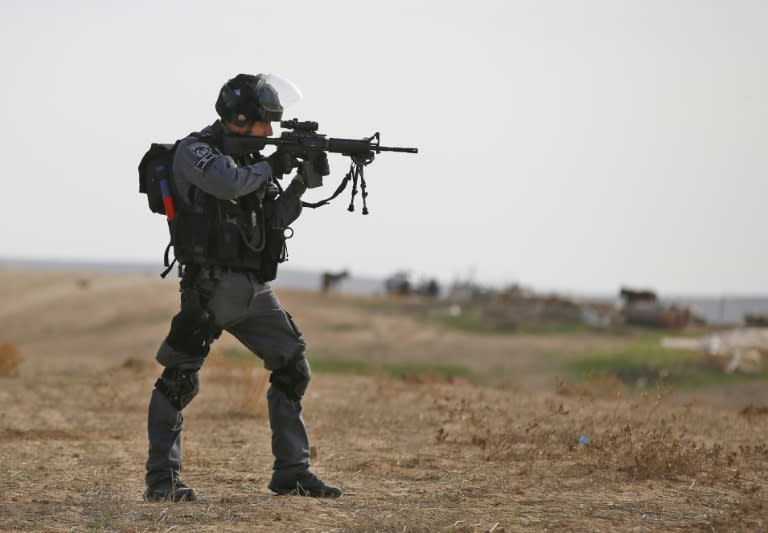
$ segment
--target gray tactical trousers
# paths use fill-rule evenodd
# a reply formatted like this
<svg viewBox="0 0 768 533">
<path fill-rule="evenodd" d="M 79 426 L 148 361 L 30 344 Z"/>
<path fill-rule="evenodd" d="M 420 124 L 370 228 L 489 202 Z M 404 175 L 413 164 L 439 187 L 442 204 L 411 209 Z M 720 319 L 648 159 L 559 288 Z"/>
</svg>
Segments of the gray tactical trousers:
<svg viewBox="0 0 768 533">
<path fill-rule="evenodd" d="M 276 370 L 295 358 L 304 356 L 306 346 L 290 315 L 285 311 L 268 284 L 259 283 L 249 274 L 231 272 L 217 268 L 211 272 L 204 268 L 199 277 L 199 286 L 211 294 L 208 309 L 213 313 L 218 326 L 232 334 L 253 353 L 262 359 L 267 370 Z M 178 478 L 181 470 L 181 436 L 183 428 L 183 416 L 181 411 L 175 408 L 161 392 L 156 389 L 151 394 L 148 419 L 149 455 L 146 465 L 146 484 L 150 487 Z M 284 471 L 303 471 L 309 467 L 309 445 L 307 433 L 301 416 L 302 410 L 301 403 L 290 399 L 278 387 L 270 386 L 267 395 L 269 418 L 272 431 L 272 451 L 275 458 L 274 469 Z M 175 350 L 164 341 L 157 354 L 156 360 L 167 368 L 196 369 L 202 367 L 204 360 Z"/>
</svg>

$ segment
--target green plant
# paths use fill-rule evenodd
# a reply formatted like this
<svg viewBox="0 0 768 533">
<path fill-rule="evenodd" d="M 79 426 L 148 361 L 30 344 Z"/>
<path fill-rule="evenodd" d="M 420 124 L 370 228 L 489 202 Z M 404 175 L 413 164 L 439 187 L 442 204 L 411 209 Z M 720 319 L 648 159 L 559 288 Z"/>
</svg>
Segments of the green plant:
<svg viewBox="0 0 768 533">
<path fill-rule="evenodd" d="M 642 333 L 619 349 L 594 351 L 585 353 L 565 365 L 566 375 L 588 381 L 613 376 L 623 383 L 647 388 L 659 382 L 689 388 L 707 385 L 736 383 L 751 380 L 768 378 L 768 368 L 757 374 L 727 374 L 720 368 L 709 361 L 708 356 L 694 351 L 664 348 L 660 342 L 661 335 L 657 333 Z"/>
</svg>

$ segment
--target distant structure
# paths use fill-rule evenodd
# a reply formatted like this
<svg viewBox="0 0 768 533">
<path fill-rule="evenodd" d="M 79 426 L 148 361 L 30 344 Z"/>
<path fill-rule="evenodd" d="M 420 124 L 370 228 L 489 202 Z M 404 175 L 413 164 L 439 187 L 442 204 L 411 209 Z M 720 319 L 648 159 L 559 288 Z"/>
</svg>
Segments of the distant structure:
<svg viewBox="0 0 768 533">
<path fill-rule="evenodd" d="M 428 298 L 437 298 L 440 293 L 440 286 L 437 280 L 432 278 L 425 280 L 419 284 L 416 290 L 417 293 Z"/>
<path fill-rule="evenodd" d="M 411 274 L 405 270 L 396 272 L 385 280 L 385 289 L 388 295 L 407 295 L 411 293 L 414 285 Z"/>
<path fill-rule="evenodd" d="M 446 299 L 455 304 L 455 316 L 465 313 L 488 330 L 511 331 L 527 327 L 557 330 L 563 328 L 584 326 L 594 328 L 606 329 L 623 322 L 616 307 L 612 304 L 599 301 L 579 300 L 553 293 L 549 294 L 542 294 L 518 284 L 513 284 L 498 290 L 476 284 L 470 281 L 458 281 L 449 289 Z"/>
<path fill-rule="evenodd" d="M 344 270 L 339 272 L 323 272 L 321 278 L 321 291 L 324 293 L 330 292 L 330 291 L 335 289 L 338 284 L 343 280 L 350 276 L 348 270 Z"/>
<path fill-rule="evenodd" d="M 479 285 L 470 280 L 466 281 L 455 281 L 448 291 L 447 298 L 453 301 L 469 303 L 470 302 L 474 303 L 489 302 L 495 300 L 497 291 L 491 288 Z"/>
<path fill-rule="evenodd" d="M 667 329 L 684 329 L 692 319 L 691 309 L 674 306 L 665 306 L 660 303 L 655 292 L 647 290 L 637 290 L 626 288 L 620 288 L 620 296 L 623 301 L 622 315 L 626 324 Z"/>
<path fill-rule="evenodd" d="M 437 280 L 433 278 L 426 278 L 416 282 L 412 274 L 407 271 L 397 271 L 385 280 L 385 289 L 387 294 L 400 296 L 416 294 L 430 298 L 437 298 L 440 293 L 440 286 Z"/>
<path fill-rule="evenodd" d="M 743 316 L 744 325 L 747 327 L 755 327 L 764 328 L 768 327 L 768 314 L 759 314 L 745 313 Z"/>
</svg>

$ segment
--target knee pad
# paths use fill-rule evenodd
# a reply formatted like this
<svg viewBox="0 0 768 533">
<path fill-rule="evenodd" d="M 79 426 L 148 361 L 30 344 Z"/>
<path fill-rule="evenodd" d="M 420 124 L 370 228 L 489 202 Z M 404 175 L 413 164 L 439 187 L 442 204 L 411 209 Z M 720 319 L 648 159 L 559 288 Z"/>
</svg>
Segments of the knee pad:
<svg viewBox="0 0 768 533">
<path fill-rule="evenodd" d="M 200 384 L 199 379 L 199 369 L 166 368 L 159 379 L 155 382 L 155 388 L 161 392 L 169 401 L 174 407 L 180 411 L 189 404 L 198 393 Z"/>
<path fill-rule="evenodd" d="M 302 399 L 311 378 L 311 371 L 307 359 L 302 356 L 291 361 L 285 366 L 273 371 L 270 377 L 270 381 L 273 385 L 281 390 L 292 400 L 298 401 Z"/>
</svg>

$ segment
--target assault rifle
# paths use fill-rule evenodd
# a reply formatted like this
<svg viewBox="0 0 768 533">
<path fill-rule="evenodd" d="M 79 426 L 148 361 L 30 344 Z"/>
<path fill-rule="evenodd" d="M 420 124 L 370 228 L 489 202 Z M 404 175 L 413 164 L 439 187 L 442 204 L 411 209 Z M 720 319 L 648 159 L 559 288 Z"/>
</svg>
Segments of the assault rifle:
<svg viewBox="0 0 768 533">
<path fill-rule="evenodd" d="M 322 178 L 330 173 L 326 158 L 322 157 L 323 152 L 338 153 L 351 158 L 350 170 L 332 196 L 325 200 L 312 204 L 304 203 L 310 207 L 317 207 L 328 203 L 342 192 L 351 179 L 353 183 L 352 198 L 348 210 L 354 212 L 354 201 L 359 180 L 363 202 L 363 214 L 368 214 L 366 200 L 367 194 L 363 168 L 374 160 L 376 154 L 384 152 L 418 153 L 418 149 L 409 147 L 393 147 L 381 146 L 379 132 L 375 132 L 372 136 L 358 140 L 354 139 L 329 138 L 322 134 L 317 133 L 318 123 L 313 121 L 300 121 L 296 118 L 280 122 L 281 127 L 289 131 L 284 131 L 278 138 L 229 135 L 223 136 L 223 145 L 224 153 L 238 157 L 245 157 L 259 151 L 269 145 L 276 146 L 279 154 L 292 164 L 301 159 L 301 173 L 309 189 L 323 185 Z"/>
</svg>

